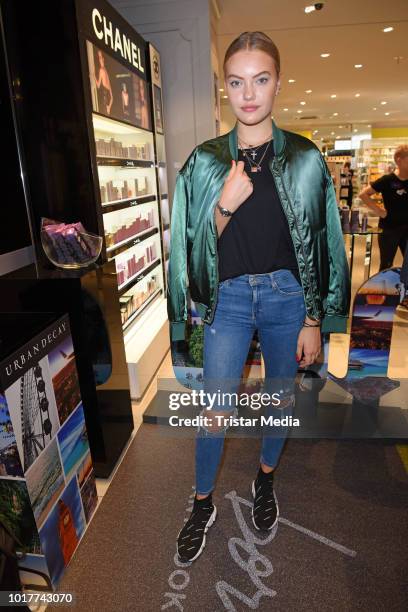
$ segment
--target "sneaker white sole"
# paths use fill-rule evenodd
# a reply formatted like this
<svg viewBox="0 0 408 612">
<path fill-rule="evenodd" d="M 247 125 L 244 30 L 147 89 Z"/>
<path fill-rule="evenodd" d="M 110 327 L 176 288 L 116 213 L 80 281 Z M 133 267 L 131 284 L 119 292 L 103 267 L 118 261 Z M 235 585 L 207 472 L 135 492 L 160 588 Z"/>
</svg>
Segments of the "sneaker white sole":
<svg viewBox="0 0 408 612">
<path fill-rule="evenodd" d="M 269 531 L 271 530 L 277 525 L 279 517 L 279 508 L 277 499 L 275 491 L 273 491 L 274 497 L 275 502 L 277 510 L 277 514 L 274 523 L 266 530 L 262 530 L 263 531 Z M 251 512 L 252 520 L 254 526 L 259 532 L 261 529 L 256 525 L 253 512 L 254 510 L 254 503 L 251 508 Z M 255 480 L 252 481 L 251 490 L 253 500 L 255 500 L 256 491 L 255 490 Z"/>
<path fill-rule="evenodd" d="M 215 505 L 214 504 L 214 509 L 204 529 L 203 541 L 198 551 L 195 555 L 195 556 L 188 560 L 186 563 L 190 563 L 198 558 L 202 552 L 205 547 L 206 541 L 206 534 L 209 528 L 211 527 L 215 520 L 217 515 L 217 509 Z M 179 559 L 182 563 L 182 561 L 178 553 L 177 542 L 178 542 L 178 538 L 182 530 L 181 528 L 177 537 L 176 546 L 177 555 L 179 556 Z"/>
</svg>

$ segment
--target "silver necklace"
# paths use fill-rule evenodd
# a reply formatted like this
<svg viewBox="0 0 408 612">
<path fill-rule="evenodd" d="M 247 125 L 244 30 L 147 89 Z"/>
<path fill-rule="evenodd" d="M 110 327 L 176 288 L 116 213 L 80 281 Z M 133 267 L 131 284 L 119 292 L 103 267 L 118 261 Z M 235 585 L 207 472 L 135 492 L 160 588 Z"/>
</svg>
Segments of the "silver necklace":
<svg viewBox="0 0 408 612">
<path fill-rule="evenodd" d="M 271 140 L 270 140 L 267 145 L 263 154 L 259 162 L 254 161 L 253 159 L 251 160 L 249 156 L 246 152 L 244 148 L 241 149 L 243 153 L 243 154 L 248 161 L 251 168 L 251 173 L 256 172 L 260 172 L 262 169 L 261 164 L 267 152 L 271 142 Z"/>
<path fill-rule="evenodd" d="M 243 144 L 246 148 L 251 149 L 251 150 L 250 154 L 254 162 L 259 148 L 266 142 L 272 138 L 272 134 L 270 134 L 266 139 L 259 144 L 254 146 L 244 142 L 241 138 L 239 138 L 239 142 Z M 242 150 L 243 149 L 245 148 L 241 146 Z"/>
</svg>

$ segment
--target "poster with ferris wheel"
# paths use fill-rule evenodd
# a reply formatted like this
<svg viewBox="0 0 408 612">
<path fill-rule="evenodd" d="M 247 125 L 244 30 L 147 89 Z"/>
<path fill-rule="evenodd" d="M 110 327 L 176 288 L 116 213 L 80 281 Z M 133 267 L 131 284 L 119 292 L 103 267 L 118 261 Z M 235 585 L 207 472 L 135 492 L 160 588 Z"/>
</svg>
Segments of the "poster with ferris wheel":
<svg viewBox="0 0 408 612">
<path fill-rule="evenodd" d="M 91 519 L 97 504 L 97 495 L 73 346 L 68 317 L 64 315 L 9 354 L 1 354 L 0 371 L 0 527 L 5 529 L 15 537 L 17 550 L 24 554 L 20 562 L 22 583 L 35 584 L 37 590 L 51 591 L 56 588 Z"/>
</svg>

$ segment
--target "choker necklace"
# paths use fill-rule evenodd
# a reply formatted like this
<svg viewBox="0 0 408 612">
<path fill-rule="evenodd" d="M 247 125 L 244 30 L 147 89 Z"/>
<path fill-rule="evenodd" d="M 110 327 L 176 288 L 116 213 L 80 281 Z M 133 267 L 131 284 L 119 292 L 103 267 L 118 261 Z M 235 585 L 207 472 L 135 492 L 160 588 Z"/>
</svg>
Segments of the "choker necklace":
<svg viewBox="0 0 408 612">
<path fill-rule="evenodd" d="M 262 156 L 259 161 L 260 162 L 256 162 L 252 156 L 252 161 L 244 148 L 241 149 L 245 158 L 246 158 L 249 163 L 251 170 L 252 174 L 254 172 L 260 172 L 262 169 L 261 164 L 268 150 L 272 140 L 269 140 L 269 141 Z M 258 145 L 257 149 L 258 148 L 263 145 Z"/>
<path fill-rule="evenodd" d="M 244 147 L 241 145 L 245 145 L 245 149 L 246 148 L 251 150 L 249 154 L 251 155 L 253 161 L 255 161 L 256 156 L 258 152 L 258 149 L 267 142 L 267 141 L 272 139 L 272 134 L 268 137 L 258 145 L 250 145 L 242 140 L 242 139 L 238 137 L 238 141 L 240 146 L 244 153 Z"/>
</svg>

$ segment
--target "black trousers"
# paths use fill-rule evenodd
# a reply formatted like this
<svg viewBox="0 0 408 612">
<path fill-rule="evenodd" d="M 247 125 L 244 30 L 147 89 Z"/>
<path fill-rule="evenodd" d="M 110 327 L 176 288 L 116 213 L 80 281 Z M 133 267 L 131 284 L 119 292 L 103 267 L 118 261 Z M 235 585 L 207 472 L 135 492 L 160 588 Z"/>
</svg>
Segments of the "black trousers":
<svg viewBox="0 0 408 612">
<path fill-rule="evenodd" d="M 394 228 L 384 228 L 382 233 L 378 235 L 378 239 L 380 254 L 380 270 L 392 267 L 395 256 L 398 248 L 400 248 L 402 255 L 404 255 L 408 239 L 408 224 Z"/>
</svg>

